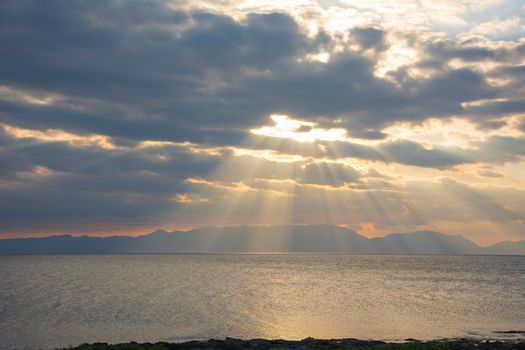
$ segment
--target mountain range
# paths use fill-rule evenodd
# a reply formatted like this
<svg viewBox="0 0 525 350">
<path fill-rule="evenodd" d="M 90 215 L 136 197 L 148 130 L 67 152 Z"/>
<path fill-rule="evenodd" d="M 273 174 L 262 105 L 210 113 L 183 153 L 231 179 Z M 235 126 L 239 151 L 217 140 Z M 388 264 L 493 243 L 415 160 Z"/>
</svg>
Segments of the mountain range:
<svg viewBox="0 0 525 350">
<path fill-rule="evenodd" d="M 334 225 L 279 225 L 259 227 L 248 226 L 226 227 L 205 227 L 188 231 L 176 231 L 170 232 L 159 230 L 140 236 L 118 236 L 102 237 L 84 236 L 76 237 L 69 235 L 52 236 L 40 238 L 21 238 L 0 240 L 0 254 L 100 254 L 155 253 L 203 253 L 306 252 L 345 253 L 360 254 L 484 254 L 507 255 L 525 255 L 525 241 L 512 242 L 508 240 L 489 247 L 481 247 L 459 235 L 451 235 L 430 231 L 420 231 L 409 233 L 394 233 L 387 236 L 369 239 L 352 230 Z"/>
</svg>

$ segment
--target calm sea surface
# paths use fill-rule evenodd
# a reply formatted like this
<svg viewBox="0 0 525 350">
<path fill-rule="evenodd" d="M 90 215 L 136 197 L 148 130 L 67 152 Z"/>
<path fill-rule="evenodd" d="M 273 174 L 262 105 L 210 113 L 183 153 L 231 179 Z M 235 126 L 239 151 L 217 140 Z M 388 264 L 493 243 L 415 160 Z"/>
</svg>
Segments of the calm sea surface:
<svg viewBox="0 0 525 350">
<path fill-rule="evenodd" d="M 469 256 L 394 256 L 300 255 L 130 255 L 74 256 L 0 256 L 0 348 L 53 348 L 79 344 L 84 342 L 167 341 L 231 337 L 248 338 L 256 337 L 298 339 L 307 337 L 326 338 L 348 337 L 399 340 L 409 337 L 424 339 L 462 336 L 495 338 L 502 335 L 493 331 L 525 330 L 525 257 Z"/>
</svg>

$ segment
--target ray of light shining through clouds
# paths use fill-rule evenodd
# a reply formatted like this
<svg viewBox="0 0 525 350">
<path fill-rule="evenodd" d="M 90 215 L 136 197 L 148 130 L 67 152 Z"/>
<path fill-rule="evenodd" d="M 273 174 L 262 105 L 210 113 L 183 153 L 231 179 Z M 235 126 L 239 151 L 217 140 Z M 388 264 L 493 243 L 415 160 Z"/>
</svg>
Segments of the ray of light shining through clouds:
<svg viewBox="0 0 525 350">
<path fill-rule="evenodd" d="M 0 349 L 115 349 L 107 344 L 77 346 L 83 343 L 170 342 L 198 341 L 186 344 L 120 345 L 115 348 L 209 350 L 329 349 L 498 350 L 524 349 L 525 333 L 525 1 L 516 0 L 0 0 Z M 402 342 L 438 340 L 439 344 L 383 344 L 349 338 Z M 257 338 L 297 340 L 312 337 L 334 340 L 272 341 Z"/>
<path fill-rule="evenodd" d="M 435 230 L 463 236 L 485 247 L 504 240 L 525 240 L 525 84 L 525 8 L 519 0 L 431 1 L 347 1 L 343 0 L 257 1 L 46 1 L 3 1 L 0 10 L 2 56 L 0 63 L 0 238 L 11 238 L 66 233 L 77 235 L 141 234 L 159 228 L 183 230 L 212 225 L 334 224 L 354 229 L 369 237 L 420 230 Z"/>
</svg>

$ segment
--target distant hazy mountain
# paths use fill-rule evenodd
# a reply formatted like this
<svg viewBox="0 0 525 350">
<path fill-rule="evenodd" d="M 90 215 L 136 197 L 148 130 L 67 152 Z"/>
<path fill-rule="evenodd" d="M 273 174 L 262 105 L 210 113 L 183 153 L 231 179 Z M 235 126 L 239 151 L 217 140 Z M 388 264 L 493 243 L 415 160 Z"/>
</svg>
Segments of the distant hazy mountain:
<svg viewBox="0 0 525 350">
<path fill-rule="evenodd" d="M 410 233 L 394 233 L 384 237 L 371 239 L 375 252 L 389 254 L 480 254 L 484 253 L 482 248 L 461 236 L 457 235 L 447 235 L 442 233 L 430 231 L 418 231 Z"/>
<path fill-rule="evenodd" d="M 126 236 L 98 237 L 83 236 L 75 237 L 68 235 L 39 238 L 12 239 L 0 240 L 0 254 L 100 254 L 218 252 L 342 252 L 360 254 L 502 254 L 525 255 L 525 241 L 515 242 L 503 242 L 487 248 L 482 248 L 460 236 L 454 236 L 436 232 L 426 231 L 400 234 L 396 233 L 380 238 L 368 239 L 349 229 L 331 225 L 284 225 L 282 226 L 254 227 L 243 226 L 222 228 L 208 227 L 183 232 L 179 231 L 170 232 L 159 230 L 146 235 L 135 237 Z"/>
<path fill-rule="evenodd" d="M 509 241 L 505 241 L 496 244 L 488 248 L 491 254 L 514 255 L 525 255 L 525 241 L 519 241 L 515 242 Z"/>
</svg>

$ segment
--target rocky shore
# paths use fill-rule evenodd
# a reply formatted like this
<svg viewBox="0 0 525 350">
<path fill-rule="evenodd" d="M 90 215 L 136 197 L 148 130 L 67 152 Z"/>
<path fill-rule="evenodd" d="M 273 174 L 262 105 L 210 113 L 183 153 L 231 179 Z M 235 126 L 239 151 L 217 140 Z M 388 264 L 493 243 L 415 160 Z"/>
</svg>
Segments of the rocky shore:
<svg viewBox="0 0 525 350">
<path fill-rule="evenodd" d="M 327 350 L 350 349 L 385 350 L 468 350 L 472 349 L 481 350 L 525 350 L 525 338 L 514 340 L 491 340 L 457 339 L 429 341 L 420 341 L 413 339 L 408 339 L 403 343 L 388 343 L 381 341 L 350 339 L 334 339 L 326 340 L 309 338 L 297 341 L 283 340 L 272 340 L 260 339 L 244 340 L 228 338 L 222 340 L 192 341 L 181 343 L 168 343 L 164 342 L 152 343 L 127 343 L 110 345 L 105 343 L 84 344 L 70 349 L 79 350 L 103 350 L 107 349 L 124 350 L 163 350 L 167 349 L 184 350 L 271 350 L 307 350 L 320 349 Z"/>
</svg>

